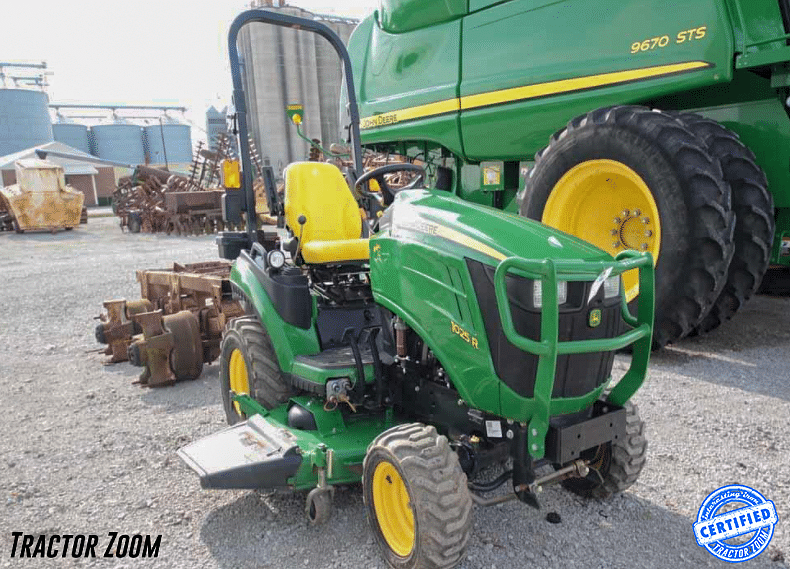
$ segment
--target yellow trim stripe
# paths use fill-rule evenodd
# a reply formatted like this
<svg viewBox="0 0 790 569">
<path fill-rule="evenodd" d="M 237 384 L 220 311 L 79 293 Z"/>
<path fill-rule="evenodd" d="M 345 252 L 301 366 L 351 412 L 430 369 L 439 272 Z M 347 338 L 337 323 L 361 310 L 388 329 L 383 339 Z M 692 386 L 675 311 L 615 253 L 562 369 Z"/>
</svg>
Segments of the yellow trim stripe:
<svg viewBox="0 0 790 569">
<path fill-rule="evenodd" d="M 461 98 L 461 109 L 463 110 L 504 103 L 519 100 L 529 99 L 575 91 L 584 90 L 619 83 L 627 82 L 698 69 L 711 66 L 707 62 L 699 61 L 659 66 L 655 67 L 629 70 L 575 78 L 519 87 L 467 96 Z"/>
<path fill-rule="evenodd" d="M 445 226 L 439 225 L 436 234 L 441 237 L 449 240 L 476 251 L 489 256 L 500 261 L 508 258 L 500 252 L 469 236 L 465 234 Z"/>
<path fill-rule="evenodd" d="M 701 69 L 711 67 L 710 63 L 703 61 L 688 62 L 606 73 L 541 83 L 455 98 L 393 111 L 362 118 L 361 129 L 377 128 L 411 120 L 453 112 L 473 109 L 505 103 L 589 89 Z"/>
<path fill-rule="evenodd" d="M 460 111 L 460 102 L 458 98 L 446 100 L 384 113 L 360 119 L 361 128 L 366 129 L 378 127 L 435 115 Z"/>
</svg>

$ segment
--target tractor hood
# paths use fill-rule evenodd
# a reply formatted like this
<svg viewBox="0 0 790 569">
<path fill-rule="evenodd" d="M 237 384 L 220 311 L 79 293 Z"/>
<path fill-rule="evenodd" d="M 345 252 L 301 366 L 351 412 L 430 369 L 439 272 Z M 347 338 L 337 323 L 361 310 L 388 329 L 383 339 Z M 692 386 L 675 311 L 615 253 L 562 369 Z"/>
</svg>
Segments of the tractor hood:
<svg viewBox="0 0 790 569">
<path fill-rule="evenodd" d="M 464 201 L 444 192 L 433 190 L 411 190 L 400 192 L 392 205 L 381 218 L 379 235 L 407 241 L 411 240 L 423 242 L 429 240 L 440 249 L 448 247 L 454 250 L 459 247 L 466 250 L 463 255 L 491 265 L 513 256 L 529 259 L 540 259 L 549 258 L 557 260 L 611 261 L 612 257 L 607 253 L 580 239 L 532 220 L 492 208 Z"/>
</svg>

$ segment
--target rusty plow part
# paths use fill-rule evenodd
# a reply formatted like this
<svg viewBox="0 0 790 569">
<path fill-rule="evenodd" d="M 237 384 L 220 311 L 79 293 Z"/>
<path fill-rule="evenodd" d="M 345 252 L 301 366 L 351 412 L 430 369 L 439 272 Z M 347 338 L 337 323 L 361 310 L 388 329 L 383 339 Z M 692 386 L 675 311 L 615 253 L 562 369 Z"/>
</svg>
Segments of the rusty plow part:
<svg viewBox="0 0 790 569">
<path fill-rule="evenodd" d="M 128 358 L 132 365 L 145 368 L 139 377 L 139 384 L 151 387 L 156 387 L 172 385 L 176 380 L 170 365 L 170 356 L 174 346 L 173 334 L 165 330 L 162 310 L 134 314 L 134 322 L 138 324 L 142 330 L 142 337 L 131 342 L 128 348 Z"/>
</svg>

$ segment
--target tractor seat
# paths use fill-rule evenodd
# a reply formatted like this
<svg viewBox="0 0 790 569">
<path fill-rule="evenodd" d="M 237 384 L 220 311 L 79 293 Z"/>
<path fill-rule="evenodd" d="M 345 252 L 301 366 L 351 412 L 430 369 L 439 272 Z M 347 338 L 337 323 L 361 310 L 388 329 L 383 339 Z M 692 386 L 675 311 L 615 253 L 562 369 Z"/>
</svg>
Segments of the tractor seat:
<svg viewBox="0 0 790 569">
<path fill-rule="evenodd" d="M 348 186 L 342 173 L 335 165 L 317 162 L 297 162 L 289 165 L 285 171 L 285 194 L 284 205 L 286 224 L 301 242 L 301 255 L 305 262 L 311 264 L 334 264 L 352 262 L 364 262 L 369 260 L 369 239 L 360 237 L 362 233 L 362 219 L 358 205 Z M 301 216 L 306 220 L 303 226 L 298 223 Z"/>
</svg>

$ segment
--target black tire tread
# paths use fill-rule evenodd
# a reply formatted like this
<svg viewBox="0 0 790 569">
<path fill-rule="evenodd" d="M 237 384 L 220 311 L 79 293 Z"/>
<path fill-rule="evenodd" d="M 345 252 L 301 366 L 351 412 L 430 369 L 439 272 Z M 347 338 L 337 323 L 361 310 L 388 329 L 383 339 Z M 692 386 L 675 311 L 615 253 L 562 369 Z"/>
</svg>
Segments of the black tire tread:
<svg viewBox="0 0 790 569">
<path fill-rule="evenodd" d="M 692 113 L 678 114 L 679 119 L 704 142 L 711 156 L 719 161 L 725 181 L 730 184 L 732 195 L 732 205 L 736 220 L 734 236 L 734 252 L 726 283 L 710 311 L 695 329 L 696 333 L 707 333 L 731 318 L 756 292 L 768 267 L 774 233 L 773 198 L 768 189 L 768 181 L 762 169 L 757 165 L 755 155 L 741 141 L 737 134 L 711 119 Z"/>
<path fill-rule="evenodd" d="M 611 455 L 608 466 L 601 474 L 602 482 L 596 473 L 592 472 L 584 479 L 575 478 L 567 479 L 562 483 L 565 488 L 574 493 L 587 498 L 606 499 L 617 493 L 623 492 L 635 483 L 646 463 L 647 441 L 644 431 L 644 423 L 640 418 L 637 406 L 629 402 L 625 404 L 626 412 L 626 435 L 624 440 L 611 443 Z"/>
<path fill-rule="evenodd" d="M 396 426 L 379 435 L 371 444 L 366 455 L 363 472 L 367 473 L 372 454 L 377 451 L 388 453 L 404 473 L 404 480 L 409 487 L 419 532 L 416 538 L 419 542 L 419 556 L 410 567 L 430 569 L 443 569 L 455 566 L 465 557 L 467 544 L 471 534 L 472 518 L 472 500 L 467 488 L 466 476 L 460 466 L 457 456 L 450 446 L 446 437 L 439 435 L 434 427 L 416 423 Z M 372 503 L 368 507 L 369 520 L 378 537 L 378 528 Z M 367 488 L 368 484 L 364 479 L 363 484 Z M 368 502 L 368 492 L 364 494 Z"/>
<path fill-rule="evenodd" d="M 683 196 L 692 228 L 681 279 L 671 287 L 672 294 L 662 299 L 657 297 L 656 317 L 653 341 L 654 347 L 658 348 L 687 335 L 701 322 L 713 305 L 725 284 L 729 265 L 734 251 L 733 236 L 735 223 L 729 187 L 724 182 L 720 165 L 709 155 L 702 142 L 676 119 L 667 113 L 639 106 L 614 106 L 595 110 L 571 120 L 566 127 L 552 136 L 548 146 L 537 153 L 535 165 L 529 172 L 520 210 L 522 215 L 527 215 L 533 185 L 543 162 L 559 151 L 557 147 L 567 137 L 582 129 L 597 127 L 629 131 L 655 144 L 663 157 L 672 164 L 686 192 Z M 541 219 L 535 211 L 530 217 Z"/>
<path fill-rule="evenodd" d="M 229 323 L 223 337 L 223 345 L 230 336 L 238 339 L 248 367 L 247 371 L 251 397 L 267 409 L 272 409 L 288 401 L 295 393 L 287 378 L 280 368 L 270 337 L 257 317 L 248 315 L 233 319 Z M 220 363 L 220 373 L 224 402 L 227 398 L 225 379 L 228 375 L 228 362 L 223 348 Z M 229 423 L 234 423 L 230 407 L 229 400 L 225 405 Z"/>
</svg>

